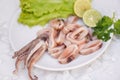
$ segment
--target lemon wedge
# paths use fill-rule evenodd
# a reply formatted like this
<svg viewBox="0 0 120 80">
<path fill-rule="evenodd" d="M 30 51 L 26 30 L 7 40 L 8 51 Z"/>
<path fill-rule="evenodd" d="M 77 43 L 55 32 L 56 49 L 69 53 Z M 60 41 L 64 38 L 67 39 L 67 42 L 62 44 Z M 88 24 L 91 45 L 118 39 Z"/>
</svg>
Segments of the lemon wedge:
<svg viewBox="0 0 120 80">
<path fill-rule="evenodd" d="M 84 14 L 83 16 L 83 20 L 86 25 L 90 27 L 95 27 L 98 22 L 102 17 L 102 16 L 99 11 L 98 11 L 94 9 L 89 9 L 91 10 L 87 10 Z"/>
<path fill-rule="evenodd" d="M 83 17 L 83 15 L 87 10 L 91 9 L 91 1 L 89 0 L 76 0 L 74 4 L 74 10 L 75 14 L 79 17 Z"/>
</svg>

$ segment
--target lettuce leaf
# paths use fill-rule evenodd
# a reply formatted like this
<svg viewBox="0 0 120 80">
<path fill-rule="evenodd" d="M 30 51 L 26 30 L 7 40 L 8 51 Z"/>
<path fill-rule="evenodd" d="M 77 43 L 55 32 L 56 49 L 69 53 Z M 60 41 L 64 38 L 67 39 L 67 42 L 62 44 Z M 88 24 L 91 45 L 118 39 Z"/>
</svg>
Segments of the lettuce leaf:
<svg viewBox="0 0 120 80">
<path fill-rule="evenodd" d="M 50 20 L 56 18 L 65 18 L 69 16 L 70 15 L 74 14 L 73 7 L 75 0 L 20 0 L 20 4 L 21 10 L 22 11 L 18 19 L 18 23 L 19 22 L 23 24 L 30 26 L 39 25 L 44 25 Z"/>
</svg>

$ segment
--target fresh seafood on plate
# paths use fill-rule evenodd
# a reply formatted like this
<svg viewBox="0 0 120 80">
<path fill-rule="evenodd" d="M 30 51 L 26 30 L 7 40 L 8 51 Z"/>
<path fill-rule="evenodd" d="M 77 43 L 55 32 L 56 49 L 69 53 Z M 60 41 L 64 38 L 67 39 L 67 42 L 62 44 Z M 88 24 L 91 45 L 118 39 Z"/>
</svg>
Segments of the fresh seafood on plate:
<svg viewBox="0 0 120 80">
<path fill-rule="evenodd" d="M 44 55 L 45 51 L 46 52 L 53 58 L 57 59 L 60 64 L 65 64 L 69 63 L 74 60 L 81 55 L 86 55 L 91 54 L 96 51 L 102 47 L 102 40 L 97 39 L 96 37 L 92 35 L 92 29 L 85 26 L 81 25 L 77 23 L 78 19 L 79 18 L 75 16 L 71 16 L 66 19 L 55 19 L 51 20 L 45 28 L 38 31 L 37 33 L 37 37 L 22 48 L 20 50 L 16 51 L 13 57 L 13 58 L 17 58 L 15 66 L 16 66 L 16 70 L 13 72 L 16 73 L 18 72 L 18 70 L 20 62 L 24 61 L 24 66 L 27 68 L 29 77 L 30 77 L 30 80 L 37 80 L 38 78 L 38 77 L 34 75 L 33 77 L 32 72 L 33 65 Z"/>
</svg>

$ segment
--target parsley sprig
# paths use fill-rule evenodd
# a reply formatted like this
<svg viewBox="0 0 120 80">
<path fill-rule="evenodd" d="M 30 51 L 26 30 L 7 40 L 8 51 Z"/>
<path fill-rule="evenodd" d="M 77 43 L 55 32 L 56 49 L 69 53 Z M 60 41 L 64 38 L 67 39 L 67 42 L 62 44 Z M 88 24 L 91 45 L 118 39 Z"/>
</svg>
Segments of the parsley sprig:
<svg viewBox="0 0 120 80">
<path fill-rule="evenodd" d="M 112 33 L 116 34 L 120 34 L 120 19 L 119 19 L 116 21 L 113 20 L 115 19 L 108 17 L 110 16 L 103 16 L 101 20 L 98 21 L 97 26 L 93 28 L 94 30 L 93 34 L 96 36 L 97 36 L 97 38 L 102 40 L 106 42 L 107 41 L 111 38 L 110 34 Z M 113 27 L 110 26 L 114 25 L 113 26 Z"/>
</svg>

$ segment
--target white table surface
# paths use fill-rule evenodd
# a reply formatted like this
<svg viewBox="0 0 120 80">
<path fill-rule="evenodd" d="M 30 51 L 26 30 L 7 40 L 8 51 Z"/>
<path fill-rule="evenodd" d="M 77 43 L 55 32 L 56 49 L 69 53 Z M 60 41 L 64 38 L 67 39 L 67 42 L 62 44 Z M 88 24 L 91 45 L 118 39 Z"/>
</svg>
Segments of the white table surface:
<svg viewBox="0 0 120 80">
<path fill-rule="evenodd" d="M 110 45 L 103 55 L 95 61 L 88 65 L 84 66 L 84 67 L 73 70 L 60 72 L 55 72 L 42 70 L 38 69 L 34 69 L 34 73 L 39 77 L 39 80 L 120 80 L 120 37 L 116 36 L 114 36 L 112 41 Z M 14 60 L 11 58 L 13 54 L 13 50 L 9 42 L 8 35 L 8 31 L 9 23 L 11 19 L 14 14 L 19 8 L 19 0 L 0 0 L 0 80 L 28 80 L 28 77 L 26 71 L 22 70 L 21 69 L 17 75 L 13 75 L 12 72 L 15 68 L 14 66 L 15 60 Z M 111 10 L 115 10 L 117 13 L 117 17 L 120 17 L 120 13 L 119 15 L 120 9 L 117 8 L 119 7 L 114 7 L 117 5 L 114 5 L 115 1 L 116 3 L 120 0 L 111 0 L 113 1 L 113 9 Z M 106 3 L 108 6 L 109 8 L 109 3 L 110 2 Z"/>
</svg>

